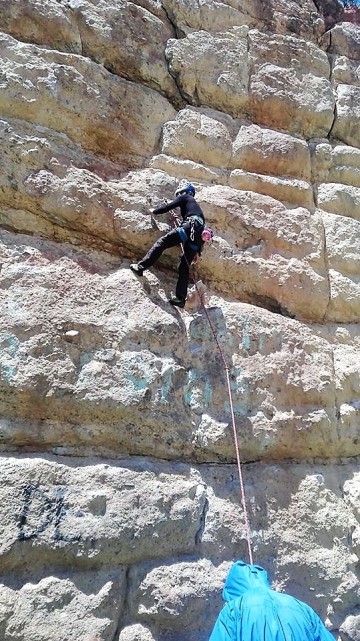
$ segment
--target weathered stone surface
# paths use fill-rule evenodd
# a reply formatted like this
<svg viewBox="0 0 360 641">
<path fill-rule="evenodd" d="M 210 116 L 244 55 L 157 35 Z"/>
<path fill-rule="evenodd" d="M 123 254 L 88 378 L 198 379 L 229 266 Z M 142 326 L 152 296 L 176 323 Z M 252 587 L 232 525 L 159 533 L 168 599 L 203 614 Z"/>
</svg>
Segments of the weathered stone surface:
<svg viewBox="0 0 360 641">
<path fill-rule="evenodd" d="M 359 274 L 360 266 L 360 221 L 330 214 L 323 214 L 323 218 L 325 230 L 328 264 L 331 269 L 335 269 L 341 273 L 355 277 Z"/>
<path fill-rule="evenodd" d="M 2 61 L 2 88 L 0 100 L 0 112 L 4 116 L 26 120 L 65 133 L 73 141 L 79 143 L 87 150 L 120 162 L 141 164 L 143 155 L 154 153 L 159 143 L 162 124 L 174 115 L 175 111 L 168 101 L 156 92 L 111 74 L 98 65 L 78 56 L 45 50 L 33 45 L 21 45 L 9 36 L 1 35 L 0 42 Z"/>
<path fill-rule="evenodd" d="M 281 33 L 296 33 L 304 37 L 317 40 L 324 30 L 324 22 L 317 11 L 312 0 L 303 0 L 299 3 L 295 1 L 286 2 L 282 0 L 270 0 L 266 3 L 256 0 L 247 0 L 243 1 L 235 0 L 216 1 L 212 0 L 197 0 L 193 2 L 186 0 L 163 0 L 163 4 L 172 21 L 180 31 L 186 34 L 192 29 L 205 30 L 210 32 L 219 31 L 235 26 L 247 25 L 263 28 Z"/>
<path fill-rule="evenodd" d="M 221 605 L 221 587 L 233 558 L 247 558 L 243 511 L 239 504 L 239 489 L 235 466 L 196 467 L 143 459 L 126 459 L 116 464 L 112 461 L 84 461 L 66 458 L 59 460 L 35 456 L 9 456 L 1 458 L 2 483 L 0 508 L 3 546 L 1 552 L 2 568 L 12 567 L 12 573 L 0 590 L 0 626 L 5 639 L 44 639 L 54 636 L 60 640 L 111 641 L 117 628 L 120 641 L 163 640 L 170 637 L 176 641 L 206 641 Z M 340 465 L 271 463 L 249 465 L 244 468 L 246 493 L 252 530 L 252 543 L 255 562 L 267 566 L 274 586 L 308 602 L 324 618 L 329 613 L 329 625 L 336 629 L 348 618 L 348 611 L 354 608 L 359 595 L 359 581 L 356 576 L 356 557 L 349 542 L 359 522 L 357 472 L 356 464 Z M 165 556 L 169 545 L 180 545 L 186 528 L 193 525 L 195 536 L 186 537 L 186 545 L 192 544 L 192 556 Z M 155 555 L 144 547 L 145 529 L 154 547 Z M 128 544 L 128 570 L 120 563 Z M 325 581 L 328 588 L 328 595 L 321 588 Z M 202 495 L 203 510 L 197 510 Z M 94 574 L 102 562 L 103 569 Z M 127 508 L 130 499 L 134 509 Z"/>
<path fill-rule="evenodd" d="M 114 73 L 130 80 L 137 80 L 163 92 L 170 97 L 179 99 L 177 88 L 169 74 L 165 60 L 164 51 L 167 40 L 174 36 L 174 31 L 158 2 L 110 2 L 87 0 L 71 0 L 67 3 L 60 4 L 54 0 L 46 1 L 42 0 L 19 0 L 15 2 L 4 0 L 0 6 L 0 19 L 2 30 L 19 39 L 45 46 L 50 49 L 74 53 L 87 57 L 101 64 Z"/>
<path fill-rule="evenodd" d="M 102 235 L 110 241 L 114 240 L 112 216 L 106 204 L 110 200 L 111 188 L 106 199 L 105 177 L 111 178 L 119 175 L 119 166 L 90 154 L 83 152 L 80 146 L 75 144 L 66 136 L 43 127 L 34 126 L 30 123 L 10 119 L 0 121 L 1 153 L 2 165 L 8 169 L 0 177 L 3 203 L 6 207 L 0 214 L 1 223 L 20 231 L 28 231 L 51 237 L 67 239 L 76 231 L 95 234 L 102 228 Z M 122 201 L 114 200 L 114 207 Z M 99 203 L 95 200 L 98 195 Z"/>
<path fill-rule="evenodd" d="M 225 577 L 229 568 L 228 562 L 216 567 L 208 560 L 201 559 L 194 562 L 183 562 L 162 566 L 152 564 L 152 566 L 137 568 L 131 573 L 130 578 L 132 586 L 133 601 L 131 605 L 131 614 L 133 619 L 140 618 L 148 624 L 153 621 L 157 622 L 161 621 L 161 627 L 170 626 L 182 632 L 185 619 L 188 636 L 190 630 L 201 634 L 202 630 L 199 622 L 213 619 L 214 609 L 221 607 L 220 595 Z"/>
<path fill-rule="evenodd" d="M 333 91 L 329 80 L 330 70 L 327 55 L 313 44 L 294 37 L 271 36 L 254 30 L 249 33 L 249 64 L 250 68 L 249 89 L 249 96 L 251 103 L 250 113 L 256 122 L 275 129 L 279 128 L 306 137 L 317 137 L 328 134 L 333 123 L 334 101 Z"/>
<path fill-rule="evenodd" d="M 204 31 L 193 32 L 181 40 L 170 40 L 166 50 L 170 71 L 176 77 L 183 96 L 192 104 L 212 107 L 226 112 L 234 117 L 249 115 L 259 123 L 274 128 L 281 128 L 307 137 L 326 135 L 330 130 L 333 121 L 334 101 L 333 91 L 329 80 L 330 68 L 326 54 L 310 43 L 294 38 L 275 35 L 270 37 L 255 30 L 250 30 L 246 27 L 234 27 L 222 33 L 210 34 Z"/>
<path fill-rule="evenodd" d="M 185 171 L 191 179 L 223 183 L 242 190 L 250 190 L 271 196 L 283 202 L 287 202 L 306 207 L 314 208 L 312 186 L 307 182 L 292 178 L 287 179 L 261 175 L 261 173 L 310 178 L 310 155 L 307 143 L 294 137 L 255 126 L 242 126 L 233 143 L 234 132 L 237 128 L 236 122 L 220 113 L 209 110 L 193 109 L 186 109 L 179 112 L 177 119 L 164 125 L 162 150 L 164 154 L 187 160 L 187 165 L 181 164 L 177 172 L 175 164 L 162 155 L 153 159 L 152 166 L 179 175 Z M 212 173 L 214 167 L 219 167 L 222 172 Z M 235 168 L 228 177 L 226 170 L 228 168 Z M 243 170 L 248 168 L 259 173 L 250 173 Z M 194 163 L 202 164 L 198 170 Z"/>
<path fill-rule="evenodd" d="M 209 249 L 206 262 L 200 271 L 222 291 L 256 304 L 263 296 L 292 315 L 319 320 L 327 306 L 328 293 L 322 242 L 321 220 L 303 209 L 289 210 L 278 201 L 257 194 L 219 186 L 203 191 L 200 200 L 219 238 L 218 250 Z M 4 213 L 4 223 L 15 226 L 13 210 L 17 208 L 39 214 L 53 225 L 85 235 L 90 235 L 95 246 L 109 242 L 128 257 L 133 252 L 141 253 L 164 231 L 170 229 L 165 222 L 155 223 L 148 214 L 149 208 L 159 203 L 161 194 L 172 197 L 178 181 L 167 174 L 153 170 L 127 174 L 122 180 L 107 181 L 85 168 L 87 163 L 91 170 L 91 158 L 84 158 L 73 150 L 69 153 L 60 147 L 57 156 L 49 156 L 51 146 L 44 135 L 39 139 L 26 135 L 18 139 L 12 125 L 3 129 L 4 139 L 14 139 L 15 155 L 25 160 L 19 164 L 12 156 L 13 170 L 3 176 L 7 207 Z M 273 192 L 287 200 L 307 200 L 310 204 L 310 195 L 305 185 L 280 184 Z M 281 274 L 292 281 L 292 288 L 283 287 Z M 246 185 L 255 188 L 262 177 L 256 177 Z M 60 238 L 67 241 L 71 236 L 60 231 Z M 311 291 L 313 282 L 317 282 L 317 290 Z M 292 274 L 284 274 L 290 264 Z M 31 153 L 25 154 L 30 145 Z M 17 191 L 12 188 L 15 180 Z M 174 263 L 166 258 L 165 263 Z M 238 284 L 239 274 L 242 284 Z"/>
<path fill-rule="evenodd" d="M 355 473 L 353 479 L 347 481 L 344 485 L 344 495 L 348 503 L 355 509 L 355 513 L 358 518 L 360 515 L 360 496 L 359 473 Z"/>
<path fill-rule="evenodd" d="M 166 123 L 163 128 L 162 153 L 189 160 L 202 163 L 208 166 L 222 167 L 227 168 L 231 155 L 231 146 L 232 142 L 230 128 L 232 123 L 229 117 L 228 127 L 218 119 L 209 116 L 199 110 L 191 109 L 186 109 L 179 112 L 176 121 Z"/>
<path fill-rule="evenodd" d="M 317 203 L 319 208 L 332 213 L 355 218 L 356 220 L 360 220 L 360 188 L 352 186 L 329 182 L 318 185 L 317 192 Z"/>
<path fill-rule="evenodd" d="M 322 183 L 326 182 L 333 183 L 340 183 L 343 185 L 348 185 L 360 188 L 360 150 L 346 145 L 335 145 L 333 146 L 326 142 L 310 145 L 312 162 L 313 180 L 316 183 Z M 342 216 L 344 212 L 340 212 Z"/>
<path fill-rule="evenodd" d="M 155 641 L 154 638 L 149 629 L 140 624 L 135 624 L 126 627 L 122 629 L 119 636 L 118 641 Z"/>
<path fill-rule="evenodd" d="M 152 168 L 161 170 L 170 175 L 175 177 L 179 180 L 182 180 L 184 175 L 186 175 L 188 180 L 201 184 L 227 184 L 228 180 L 228 174 L 227 170 L 206 167 L 202 164 L 190 160 L 174 158 L 165 154 L 160 154 L 155 156 L 150 160 L 149 165 Z"/>
<path fill-rule="evenodd" d="M 310 40 L 319 40 L 319 36 L 322 35 L 325 27 L 323 16 L 327 19 L 326 11 L 318 14 L 317 10 L 318 8 L 317 3 L 310 0 L 302 0 L 299 2 L 292 0 L 289 3 L 283 0 L 267 3 L 266 5 L 259 3 L 263 11 L 268 10 L 271 16 L 270 21 L 266 19 L 266 26 L 274 24 L 273 29 L 277 32 L 284 34 L 291 35 L 295 34 Z"/>
<path fill-rule="evenodd" d="M 347 320 L 358 322 L 359 314 L 359 304 L 360 284 L 358 275 L 344 275 L 333 269 L 329 269 L 329 281 L 331 292 L 331 297 L 328 309 L 325 316 L 326 320 L 337 322 L 339 318 L 343 319 L 345 316 Z"/>
<path fill-rule="evenodd" d="M 250 192 L 217 186 L 202 190 L 200 200 L 211 226 L 222 231 L 218 243 L 207 251 L 206 262 L 201 269 L 201 274 L 207 279 L 211 276 L 212 285 L 221 278 L 221 291 L 238 297 L 240 293 L 243 300 L 249 300 L 249 294 L 253 302 L 268 299 L 269 306 L 277 300 L 277 309 L 283 309 L 284 313 L 302 316 L 301 308 L 306 310 L 306 318 L 320 319 L 326 308 L 328 300 L 328 290 L 323 260 L 322 227 L 320 219 L 312 215 L 305 209 L 288 209 L 277 200 Z M 284 286 L 286 281 L 290 285 L 289 277 L 292 283 L 290 287 Z"/>
<path fill-rule="evenodd" d="M 82 44 L 78 27 L 73 17 L 74 13 L 70 8 L 70 3 L 65 4 L 50 0 L 45 2 L 41 0 L 2 0 L 0 7 L 0 14 L 1 30 L 19 40 L 47 46 L 62 51 L 67 51 L 78 54 L 82 54 Z"/>
<path fill-rule="evenodd" d="M 320 616 L 325 618 L 327 606 L 324 594 L 316 588 L 320 567 L 328 567 L 322 576 L 323 582 L 330 582 L 334 587 L 334 604 L 340 616 L 355 604 L 359 588 L 356 570 L 356 555 L 349 550 L 349 556 L 343 554 L 348 544 L 342 536 L 344 526 L 349 537 L 358 523 L 352 507 L 346 505 L 337 484 L 336 476 L 339 471 L 316 464 L 310 467 L 269 464 L 263 468 L 255 465 L 245 469 L 245 489 L 250 511 L 250 520 L 254 536 L 253 543 L 255 559 L 259 560 L 263 546 L 270 557 L 273 552 L 277 561 L 267 564 L 273 584 L 288 592 L 291 580 L 291 593 L 311 604 L 315 604 Z M 210 499 L 203 539 L 209 554 L 221 554 L 214 543 L 217 537 L 227 551 L 239 549 L 239 533 L 236 501 L 229 503 L 227 499 L 231 487 L 238 486 L 238 481 L 220 469 L 216 475 L 216 483 L 212 482 L 214 497 Z M 257 476 L 257 488 L 251 487 L 250 480 L 252 470 Z M 261 530 L 261 522 L 265 518 L 266 528 Z M 336 605 L 337 597 L 343 598 L 342 604 Z"/>
<path fill-rule="evenodd" d="M 166 303 L 164 288 L 170 293 L 172 282 L 162 275 L 162 283 L 151 273 L 140 284 L 123 262 L 120 268 L 102 255 L 20 237 L 16 252 L 13 247 L 14 238 L 5 232 L 2 252 L 1 389 L 2 447 L 39 447 L 57 452 L 121 454 L 127 452 L 173 458 L 182 457 L 207 461 L 233 458 L 225 380 L 207 321 L 203 315 L 179 317 Z M 210 317 L 219 338 L 224 337 L 225 355 L 231 366 L 236 417 L 242 429 L 244 456 L 251 460 L 265 457 L 353 455 L 357 452 L 356 408 L 351 408 L 355 418 L 344 422 L 338 418 L 331 341 L 321 340 L 301 323 L 277 316 L 275 332 L 273 314 L 257 308 L 213 298 Z M 343 404 L 352 404 L 355 393 L 343 383 Z M 137 337 L 140 330 L 142 334 L 142 346 Z M 356 347 L 350 337 L 349 349 Z M 76 332 L 69 341 L 68 331 Z"/>
<path fill-rule="evenodd" d="M 253 125 L 248 126 L 242 125 L 238 131 L 238 124 L 233 119 L 213 110 L 196 109 L 192 108 L 179 111 L 176 121 L 165 123 L 163 130 L 162 151 L 164 155 L 186 160 L 187 164 L 180 164 L 180 170 L 201 181 L 218 182 L 242 189 L 249 189 L 272 196 L 278 199 L 309 207 L 313 206 L 312 186 L 300 179 L 310 180 L 310 153 L 307 144 L 301 139 Z M 152 160 L 152 166 L 162 169 L 170 173 L 176 173 L 174 161 L 166 160 L 163 155 Z M 199 164 L 203 167 L 196 172 L 194 165 L 190 167 L 190 162 Z M 212 173 L 217 166 L 223 173 Z M 235 170 L 228 176 L 226 172 L 227 168 Z M 261 174 L 272 175 L 268 179 Z M 279 177 L 288 176 L 291 180 Z"/>
<path fill-rule="evenodd" d="M 242 170 L 235 170 L 231 172 L 229 182 L 230 186 L 242 190 L 249 190 L 269 196 L 279 201 L 301 206 L 313 209 L 314 204 L 312 186 L 307 182 L 294 179 L 281 179 L 276 177 L 246 172 Z"/>
<path fill-rule="evenodd" d="M 333 54 L 338 54 L 354 60 L 360 61 L 360 38 L 359 27 L 348 22 L 343 22 L 334 26 L 331 33 L 331 41 L 329 51 Z"/>
<path fill-rule="evenodd" d="M 163 4 L 172 22 L 180 33 L 187 34 L 193 30 L 212 32 L 220 31 L 234 26 L 249 25 L 256 26 L 257 20 L 261 20 L 258 3 L 249 2 L 241 3 L 236 0 L 224 1 L 226 2 L 211 0 L 197 0 L 190 2 L 187 0 L 163 0 Z"/>
<path fill-rule="evenodd" d="M 159 2 L 110 2 L 102 0 L 98 2 L 92 1 L 85 3 L 81 0 L 78 7 L 75 0 L 73 9 L 81 38 L 83 47 L 82 54 L 100 63 L 117 75 L 122 76 L 131 80 L 136 80 L 162 92 L 178 101 L 179 97 L 176 86 L 168 71 L 164 53 L 167 40 L 174 36 L 174 30 L 169 21 Z"/>
<path fill-rule="evenodd" d="M 350 59 L 345 56 L 335 56 L 333 61 L 332 70 L 332 81 L 335 83 L 340 84 L 360 86 L 360 66 L 359 61 L 354 61 Z"/>
<path fill-rule="evenodd" d="M 248 100 L 249 69 L 248 62 L 248 30 L 246 26 L 232 28 L 227 31 L 213 34 L 204 31 L 190 32 L 186 38 L 179 40 L 169 40 L 166 50 L 166 56 L 168 60 L 170 72 L 177 80 L 178 85 L 182 94 L 187 101 L 196 106 L 207 106 L 224 111 L 234 117 L 238 117 L 246 107 Z"/>
<path fill-rule="evenodd" d="M 1 552 L 2 558 L 2 570 L 26 570 L 31 562 L 35 572 L 46 564 L 69 566 L 74 569 L 95 568 L 116 562 L 118 570 L 122 564 L 194 552 L 196 545 L 196 537 L 206 498 L 203 485 L 195 477 L 187 478 L 187 469 L 179 467 L 179 478 L 174 477 L 175 469 L 167 473 L 161 466 L 152 471 L 146 461 L 139 461 L 129 468 L 123 466 L 95 465 L 83 468 L 79 460 L 77 467 L 57 465 L 50 460 L 41 464 L 41 459 L 31 458 L 19 463 L 24 475 L 18 478 L 18 495 L 16 501 L 8 501 L 3 511 Z M 4 498 L 12 495 L 14 487 L 14 470 L 10 459 L 2 459 Z"/>
<path fill-rule="evenodd" d="M 0 122 L 1 156 L 7 171 L 2 173 L 0 181 L 5 208 L 0 213 L 0 222 L 8 228 L 43 235 L 51 238 L 103 248 L 107 243 L 112 245 L 112 251 L 117 251 L 120 245 L 137 247 L 144 236 L 147 243 L 159 235 L 159 231 L 153 224 L 148 212 L 151 206 L 160 201 L 159 196 L 162 192 L 167 197 L 174 192 L 177 181 L 161 172 L 147 171 L 134 174 L 127 172 L 125 181 L 118 180 L 123 173 L 120 166 L 89 153 L 84 153 L 80 146 L 73 143 L 65 136 L 38 125 L 35 131 L 28 122 L 9 120 Z M 160 221 L 158 229 L 165 229 Z"/>
<path fill-rule="evenodd" d="M 334 379 L 336 390 L 336 410 L 339 416 L 339 421 L 345 431 L 353 429 L 358 421 L 358 412 L 360 408 L 358 399 L 360 386 L 360 380 L 358 363 L 359 361 L 360 337 L 357 325 L 336 325 L 331 325 L 314 328 L 317 333 L 332 345 L 333 353 Z"/>
<path fill-rule="evenodd" d="M 232 168 L 240 168 L 247 171 L 283 177 L 289 177 L 306 180 L 310 180 L 310 154 L 308 146 L 304 140 L 279 132 L 252 124 L 241 126 L 233 144 Z"/>
<path fill-rule="evenodd" d="M 47 641 L 50 637 L 63 641 L 112 641 L 116 628 L 116 622 L 121 612 L 124 590 L 124 581 L 103 572 L 95 577 L 76 575 L 73 579 L 50 576 L 42 579 L 37 583 L 27 582 L 19 589 L 15 590 L 3 585 L 0 586 L 0 628 L 4 638 L 11 639 L 36 639 L 40 641 Z M 96 584 L 98 584 L 98 593 L 92 593 Z"/>
<path fill-rule="evenodd" d="M 359 641 L 360 637 L 360 615 L 355 616 L 349 615 L 340 627 L 340 632 L 341 638 L 345 640 L 355 641 Z"/>
<path fill-rule="evenodd" d="M 351 146 L 360 147 L 360 130 L 359 126 L 360 118 L 360 86 L 356 86 L 339 84 L 337 87 L 337 94 L 336 105 L 337 109 L 334 127 L 332 131 L 332 135 L 339 140 Z"/>
</svg>

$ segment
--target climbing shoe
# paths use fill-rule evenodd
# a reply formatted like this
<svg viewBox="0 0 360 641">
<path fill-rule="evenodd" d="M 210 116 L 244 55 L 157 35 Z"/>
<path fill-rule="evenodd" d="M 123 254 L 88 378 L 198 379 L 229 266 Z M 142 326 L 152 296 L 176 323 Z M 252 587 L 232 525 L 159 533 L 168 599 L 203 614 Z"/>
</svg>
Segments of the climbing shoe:
<svg viewBox="0 0 360 641">
<path fill-rule="evenodd" d="M 175 297 L 170 299 L 169 298 L 169 303 L 172 305 L 177 307 L 184 308 L 185 304 L 185 298 Z"/>
<path fill-rule="evenodd" d="M 141 276 L 143 275 L 143 271 L 145 271 L 139 267 L 138 264 L 134 263 L 135 264 L 130 264 L 130 268 L 136 275 Z"/>
</svg>

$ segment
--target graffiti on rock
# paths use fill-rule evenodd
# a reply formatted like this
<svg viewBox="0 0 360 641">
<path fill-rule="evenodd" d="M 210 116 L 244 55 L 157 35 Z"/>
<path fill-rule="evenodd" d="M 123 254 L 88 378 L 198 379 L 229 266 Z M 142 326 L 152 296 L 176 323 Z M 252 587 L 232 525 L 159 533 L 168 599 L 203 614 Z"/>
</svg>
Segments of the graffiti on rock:
<svg viewBox="0 0 360 641">
<path fill-rule="evenodd" d="M 64 488 L 58 487 L 51 491 L 46 490 L 33 485 L 29 485 L 24 488 L 22 507 L 18 524 L 18 540 L 25 541 L 38 537 L 48 529 L 51 538 L 56 541 L 76 542 L 80 540 L 80 535 L 71 535 L 63 533 L 61 525 L 64 518 L 71 508 L 67 503 L 65 499 L 65 492 Z"/>
</svg>

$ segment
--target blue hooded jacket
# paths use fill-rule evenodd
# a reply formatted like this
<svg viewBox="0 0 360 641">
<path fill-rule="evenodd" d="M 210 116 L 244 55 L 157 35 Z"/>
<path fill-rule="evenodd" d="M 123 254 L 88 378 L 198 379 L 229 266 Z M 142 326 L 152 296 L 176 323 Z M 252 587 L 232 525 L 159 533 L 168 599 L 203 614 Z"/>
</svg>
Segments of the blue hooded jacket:
<svg viewBox="0 0 360 641">
<path fill-rule="evenodd" d="M 231 568 L 227 578 L 223 592 L 223 598 L 227 603 L 222 610 L 219 615 L 209 641 L 334 641 L 334 637 L 328 632 L 318 616 L 311 607 L 291 596 L 272 590 L 265 570 L 259 566 L 247 564 L 238 560 Z"/>
</svg>

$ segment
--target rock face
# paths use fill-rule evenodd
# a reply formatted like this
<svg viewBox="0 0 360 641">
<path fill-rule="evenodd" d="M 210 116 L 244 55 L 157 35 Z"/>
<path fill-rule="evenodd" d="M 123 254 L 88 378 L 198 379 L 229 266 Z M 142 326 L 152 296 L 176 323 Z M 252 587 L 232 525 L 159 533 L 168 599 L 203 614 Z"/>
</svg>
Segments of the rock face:
<svg viewBox="0 0 360 641">
<path fill-rule="evenodd" d="M 0 371 L 1 529 L 0 641 L 207 641 L 221 604 L 222 585 L 232 561 L 248 556 L 246 520 L 239 490 L 228 390 L 228 373 L 243 470 L 254 560 L 269 570 L 274 586 L 307 602 L 317 611 L 338 641 L 359 641 L 360 477 L 359 473 L 360 309 L 360 27 L 341 21 L 344 9 L 337 0 L 276 1 L 150 0 L 107 2 L 100 0 L 4 0 L 0 4 L 0 157 Z M 207 307 L 203 309 L 194 290 L 181 313 L 166 301 L 174 287 L 178 250 L 171 250 L 140 280 L 129 270 L 129 262 L 140 258 L 152 243 L 174 225 L 170 216 L 151 217 L 149 210 L 168 200 L 184 177 L 196 185 L 198 200 L 216 236 L 193 273 Z"/>
</svg>

